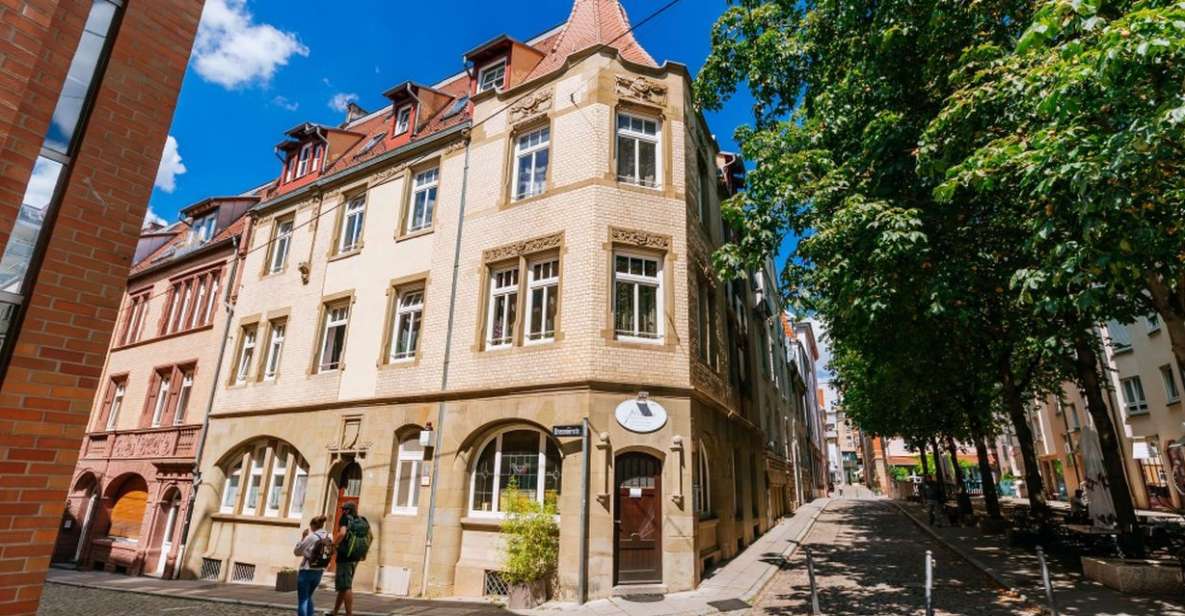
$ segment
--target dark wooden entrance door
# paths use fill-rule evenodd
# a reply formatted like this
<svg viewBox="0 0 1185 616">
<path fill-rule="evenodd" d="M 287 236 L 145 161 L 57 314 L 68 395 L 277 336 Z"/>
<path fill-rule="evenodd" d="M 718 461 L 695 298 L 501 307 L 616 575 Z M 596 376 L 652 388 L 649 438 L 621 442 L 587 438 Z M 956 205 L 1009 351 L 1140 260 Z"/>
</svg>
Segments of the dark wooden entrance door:
<svg viewBox="0 0 1185 616">
<path fill-rule="evenodd" d="M 359 464 L 355 462 L 350 462 L 341 469 L 337 479 L 338 490 L 334 515 L 327 523 L 327 529 L 332 536 L 336 536 L 343 513 L 343 509 L 346 503 L 353 503 L 357 506 L 361 492 L 362 470 Z M 335 570 L 336 560 L 336 555 L 329 568 L 331 570 Z"/>
<path fill-rule="evenodd" d="M 616 457 L 615 470 L 617 490 L 615 512 L 615 584 L 662 583 L 661 461 L 645 453 L 631 452 Z"/>
</svg>

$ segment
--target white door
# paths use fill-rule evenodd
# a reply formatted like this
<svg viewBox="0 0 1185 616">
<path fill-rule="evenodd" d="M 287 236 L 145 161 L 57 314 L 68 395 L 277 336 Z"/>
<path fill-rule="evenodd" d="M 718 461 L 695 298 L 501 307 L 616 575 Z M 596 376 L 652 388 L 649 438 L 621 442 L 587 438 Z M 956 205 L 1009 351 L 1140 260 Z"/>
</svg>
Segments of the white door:
<svg viewBox="0 0 1185 616">
<path fill-rule="evenodd" d="M 161 545 L 160 554 L 156 568 L 155 576 L 163 576 L 168 555 L 172 547 L 172 538 L 179 506 L 179 500 L 174 500 L 169 506 Z"/>
</svg>

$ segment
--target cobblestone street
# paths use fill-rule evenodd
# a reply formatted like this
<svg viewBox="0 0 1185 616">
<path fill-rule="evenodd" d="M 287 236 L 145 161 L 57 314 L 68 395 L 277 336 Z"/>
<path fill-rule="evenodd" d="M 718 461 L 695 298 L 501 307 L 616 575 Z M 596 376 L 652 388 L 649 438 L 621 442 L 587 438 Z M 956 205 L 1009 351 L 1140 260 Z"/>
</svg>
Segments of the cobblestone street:
<svg viewBox="0 0 1185 616">
<path fill-rule="evenodd" d="M 55 584 L 46 584 L 38 616 L 122 616 L 126 615 L 161 616 L 287 616 L 295 611 L 254 607 L 205 601 L 77 587 Z"/>
<path fill-rule="evenodd" d="M 1003 593 L 987 576 L 929 538 L 886 500 L 833 500 L 803 541 L 813 552 L 821 611 L 829 615 L 903 615 L 924 613 L 924 553 L 930 549 L 935 557 L 934 596 L 935 614 L 950 616 L 1007 616 L 1039 613 L 1022 602 Z M 810 614 L 809 585 L 803 551 L 799 549 L 758 598 L 755 614 L 794 616 Z"/>
</svg>

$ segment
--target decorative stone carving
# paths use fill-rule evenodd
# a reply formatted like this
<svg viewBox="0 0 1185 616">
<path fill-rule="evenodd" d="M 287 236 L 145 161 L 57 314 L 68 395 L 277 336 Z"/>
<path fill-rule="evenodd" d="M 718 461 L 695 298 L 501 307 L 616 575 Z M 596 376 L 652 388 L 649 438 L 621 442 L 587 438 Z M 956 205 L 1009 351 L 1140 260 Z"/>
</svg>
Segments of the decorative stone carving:
<svg viewBox="0 0 1185 616">
<path fill-rule="evenodd" d="M 509 112 L 509 119 L 512 124 L 516 124 L 524 120 L 531 119 L 548 111 L 552 105 L 552 93 L 549 89 L 535 92 L 535 93 L 520 100 L 510 107 Z"/>
<path fill-rule="evenodd" d="M 176 432 L 171 431 L 163 433 L 153 433 L 140 435 L 136 443 L 136 457 L 167 457 L 172 455 L 173 449 L 173 440 L 176 436 Z"/>
<path fill-rule="evenodd" d="M 669 250 L 671 246 L 671 236 L 640 230 L 619 228 L 610 226 L 609 231 L 609 242 L 647 248 Z"/>
<path fill-rule="evenodd" d="M 561 247 L 563 240 L 563 231 L 548 235 L 534 238 L 501 246 L 483 251 L 483 263 L 496 262 L 542 251 Z"/>
<path fill-rule="evenodd" d="M 632 99 L 651 104 L 662 105 L 666 103 L 667 86 L 641 76 L 627 77 L 618 75 L 616 79 L 616 93 L 619 97 Z"/>
<path fill-rule="evenodd" d="M 116 458 L 128 458 L 135 455 L 135 438 L 131 435 L 120 435 L 116 438 L 109 457 Z"/>
</svg>

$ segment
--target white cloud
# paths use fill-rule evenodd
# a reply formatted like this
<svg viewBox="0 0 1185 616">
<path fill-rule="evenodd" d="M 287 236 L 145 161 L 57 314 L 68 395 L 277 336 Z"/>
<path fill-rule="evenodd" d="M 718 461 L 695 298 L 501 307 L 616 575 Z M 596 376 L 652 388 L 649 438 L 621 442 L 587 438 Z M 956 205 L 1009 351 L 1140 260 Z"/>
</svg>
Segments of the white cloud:
<svg viewBox="0 0 1185 616">
<path fill-rule="evenodd" d="M 265 84 L 270 81 L 278 67 L 285 65 L 293 55 L 308 56 L 309 50 L 298 39 L 294 33 L 284 32 L 269 24 L 253 23 L 254 16 L 246 9 L 246 0 L 207 0 L 202 16 L 194 46 L 194 68 L 204 79 L 230 89 L 253 84 Z"/>
<path fill-rule="evenodd" d="M 299 103 L 291 100 L 283 96 L 275 96 L 272 100 L 272 104 L 287 111 L 296 111 L 299 107 Z"/>
<path fill-rule="evenodd" d="M 146 228 L 153 224 L 163 227 L 168 225 L 168 222 L 161 216 L 156 213 L 150 205 L 145 213 L 145 217 L 141 229 Z"/>
<path fill-rule="evenodd" d="M 358 95 L 354 93 L 347 93 L 341 92 L 334 95 L 330 100 L 328 104 L 330 108 L 336 111 L 345 113 L 348 103 L 357 101 Z"/>
<path fill-rule="evenodd" d="M 177 140 L 170 134 L 166 140 L 155 180 L 154 185 L 167 193 L 172 193 L 176 187 L 176 176 L 184 174 L 187 170 L 179 153 Z"/>
</svg>

